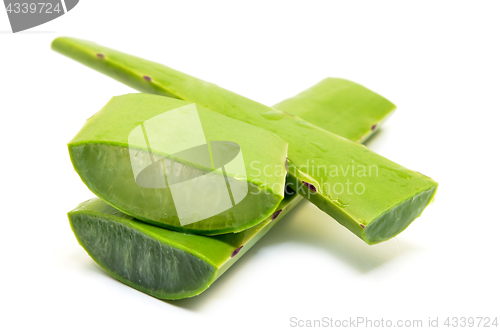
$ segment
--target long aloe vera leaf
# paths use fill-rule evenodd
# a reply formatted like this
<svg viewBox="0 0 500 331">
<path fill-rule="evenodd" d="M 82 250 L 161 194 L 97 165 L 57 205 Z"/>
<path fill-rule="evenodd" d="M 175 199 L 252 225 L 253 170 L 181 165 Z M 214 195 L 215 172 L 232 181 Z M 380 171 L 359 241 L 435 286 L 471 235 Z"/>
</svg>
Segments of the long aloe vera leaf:
<svg viewBox="0 0 500 331">
<path fill-rule="evenodd" d="M 428 177 L 399 165 L 371 151 L 364 146 L 322 129 L 296 116 L 274 109 L 168 67 L 123 53 L 84 40 L 62 37 L 54 40 L 52 44 L 53 49 L 103 73 L 143 92 L 168 96 L 190 101 L 222 114 L 266 129 L 275 133 L 289 143 L 288 162 L 289 186 L 334 218 L 340 223 L 369 244 L 381 242 L 393 237 L 405 229 L 413 220 L 419 216 L 432 199 L 437 189 L 437 183 Z M 363 99 L 366 91 L 357 89 L 350 92 Z M 385 102 L 382 107 L 394 108 L 391 102 Z"/>
<path fill-rule="evenodd" d="M 194 296 L 203 292 L 259 240 L 303 198 L 299 195 L 287 189 L 287 194 L 271 217 L 253 227 L 242 232 L 207 237 L 193 234 L 184 234 L 143 223 L 115 209 L 98 198 L 84 202 L 68 214 L 71 226 L 80 244 L 96 262 L 115 278 L 136 289 L 161 299 L 180 299 Z M 339 122 L 346 126 L 362 127 L 366 117 L 372 117 L 370 109 L 359 109 L 353 109 L 353 114 L 346 121 L 344 116 L 339 118 Z M 316 114 L 321 114 L 326 118 L 334 116 L 343 109 L 332 107 L 336 102 L 337 98 L 331 98 L 329 102 L 309 105 Z M 310 98 L 320 97 L 328 91 L 313 90 Z M 362 139 L 356 133 L 349 138 L 362 143 L 366 138 Z M 389 115 L 388 111 L 382 119 Z"/>
<path fill-rule="evenodd" d="M 80 131 L 68 145 L 72 163 L 84 183 L 99 197 L 122 212 L 149 223 L 182 232 L 209 235 L 243 231 L 268 218 L 273 213 L 284 196 L 286 169 L 287 143 L 276 135 L 259 127 L 245 123 L 182 100 L 150 94 L 136 93 L 112 98 L 102 109 L 88 120 Z"/>
</svg>

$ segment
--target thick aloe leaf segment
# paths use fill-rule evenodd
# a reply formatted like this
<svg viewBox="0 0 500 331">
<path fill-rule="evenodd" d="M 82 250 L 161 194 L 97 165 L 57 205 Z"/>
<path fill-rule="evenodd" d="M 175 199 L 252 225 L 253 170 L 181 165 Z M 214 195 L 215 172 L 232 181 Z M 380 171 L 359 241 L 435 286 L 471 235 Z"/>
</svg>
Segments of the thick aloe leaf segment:
<svg viewBox="0 0 500 331">
<path fill-rule="evenodd" d="M 154 95 L 137 93 L 112 98 L 104 108 L 88 120 L 82 129 L 69 144 L 69 152 L 75 169 L 88 187 L 98 196 L 124 213 L 153 224 L 183 232 L 206 234 L 217 234 L 241 231 L 255 225 L 270 216 L 283 198 L 286 173 L 285 167 L 287 143 L 273 133 L 181 100 Z"/>
<path fill-rule="evenodd" d="M 401 166 L 371 151 L 362 145 L 329 132 L 296 116 L 271 108 L 204 81 L 159 64 L 128 55 L 87 41 L 64 37 L 55 39 L 52 45 L 53 49 L 143 92 L 159 94 L 190 101 L 222 114 L 266 129 L 275 133 L 289 143 L 288 156 L 288 183 L 299 193 L 316 205 L 369 244 L 374 244 L 393 237 L 403 230 L 419 215 L 432 199 L 437 188 L 437 183 L 430 178 Z M 373 93 L 365 89 L 365 93 Z"/>
<path fill-rule="evenodd" d="M 293 97 L 285 100 L 273 106 L 273 108 L 295 115 L 319 127 L 353 141 L 362 141 L 368 139 L 380 126 L 383 121 L 395 110 L 396 106 L 386 99 L 358 84 L 344 79 L 336 78 L 326 78 L 317 84 Z"/>
<path fill-rule="evenodd" d="M 240 233 L 215 236 L 203 236 L 176 232 L 141 222 L 119 211 L 97 198 L 84 202 L 68 214 L 71 226 L 80 244 L 96 262 L 114 277 L 126 284 L 150 295 L 163 299 L 179 299 L 194 296 L 202 292 L 250 248 L 281 218 L 300 201 L 300 196 L 295 194 L 286 196 L 277 209 L 281 212 L 267 218 L 256 226 Z"/>
</svg>

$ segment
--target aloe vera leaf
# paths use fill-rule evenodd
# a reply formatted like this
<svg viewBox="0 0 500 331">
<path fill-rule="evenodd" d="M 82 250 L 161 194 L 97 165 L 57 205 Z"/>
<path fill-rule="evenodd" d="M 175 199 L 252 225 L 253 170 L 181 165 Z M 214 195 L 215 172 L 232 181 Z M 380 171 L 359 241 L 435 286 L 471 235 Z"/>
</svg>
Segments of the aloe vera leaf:
<svg viewBox="0 0 500 331">
<path fill-rule="evenodd" d="M 203 292 L 259 240 L 282 218 L 302 200 L 301 196 L 289 190 L 272 217 L 243 232 L 208 237 L 192 234 L 184 234 L 148 225 L 120 212 L 98 198 L 84 202 L 68 214 L 71 226 L 80 244 L 96 262 L 115 278 L 132 287 L 150 295 L 163 299 L 180 299 L 194 296 Z M 343 110 L 332 106 L 338 101 L 332 97 L 327 103 L 315 103 L 310 105 L 316 114 L 322 114 L 326 119 Z M 347 120 L 343 116 L 338 119 L 346 126 L 362 126 L 366 118 L 371 116 L 369 109 L 356 109 L 352 117 Z M 310 98 L 321 97 L 325 91 L 313 90 Z M 360 139 L 359 135 L 353 135 L 352 140 Z M 365 138 L 358 141 L 363 142 Z"/>
<path fill-rule="evenodd" d="M 364 146 L 322 129 L 298 117 L 266 106 L 204 81 L 159 64 L 142 59 L 86 41 L 72 38 L 62 37 L 54 40 L 52 44 L 53 49 L 142 92 L 164 95 L 190 101 L 222 114 L 266 129 L 275 133 L 289 143 L 288 158 L 288 184 L 295 190 L 369 244 L 379 243 L 395 236 L 405 229 L 414 219 L 418 217 L 434 197 L 438 184 L 428 177 L 399 165 L 371 151 Z M 361 93 L 359 98 L 366 99 Z M 392 110 L 393 104 L 387 104 Z M 364 93 L 374 93 L 368 90 Z"/>
<path fill-rule="evenodd" d="M 92 192 L 122 212 L 152 224 L 183 232 L 210 235 L 241 231 L 257 224 L 270 216 L 283 198 L 286 173 L 285 167 L 287 144 L 275 134 L 258 127 L 222 115 L 186 101 L 150 94 L 135 93 L 112 98 L 105 107 L 89 119 L 84 126 L 68 145 L 70 156 L 75 169 Z"/>
<path fill-rule="evenodd" d="M 353 141 L 363 141 L 368 139 L 392 113 L 396 107 L 388 100 L 358 84 L 344 79 L 336 78 L 326 78 L 310 88 L 273 106 L 273 108 L 295 115 L 319 127 Z"/>
<path fill-rule="evenodd" d="M 206 236 L 182 233 L 158 227 L 138 221 L 114 208 L 97 198 L 84 202 L 68 214 L 72 229 L 80 244 L 96 262 L 115 278 L 136 289 L 161 299 L 180 299 L 194 296 L 204 291 L 275 224 L 276 220 L 281 218 L 300 201 L 300 196 L 295 194 L 285 197 L 278 208 L 280 212 L 275 217 L 271 216 L 251 229 L 238 233 L 215 236 Z"/>
</svg>

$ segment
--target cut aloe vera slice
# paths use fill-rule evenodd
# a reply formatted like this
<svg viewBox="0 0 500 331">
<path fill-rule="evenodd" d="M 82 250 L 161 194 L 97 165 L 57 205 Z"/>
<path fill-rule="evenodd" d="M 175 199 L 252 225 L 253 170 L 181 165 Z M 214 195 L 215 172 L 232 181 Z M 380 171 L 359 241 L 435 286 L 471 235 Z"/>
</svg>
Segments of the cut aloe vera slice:
<svg viewBox="0 0 500 331">
<path fill-rule="evenodd" d="M 344 79 L 336 78 L 326 78 L 317 84 L 293 97 L 285 100 L 273 106 L 273 108 L 295 115 L 319 127 L 353 141 L 362 141 L 368 139 L 392 113 L 396 107 L 388 100 L 358 84 Z"/>
<path fill-rule="evenodd" d="M 98 198 L 84 202 L 68 214 L 71 226 L 80 244 L 96 262 L 114 277 L 126 284 L 150 295 L 163 299 L 179 299 L 194 296 L 202 292 L 233 264 L 271 228 L 279 218 L 283 217 L 301 199 L 295 194 L 286 197 L 278 208 L 279 212 L 252 228 L 236 234 L 229 234 L 210 237 L 176 232 L 141 222 L 115 209 Z"/>
<path fill-rule="evenodd" d="M 75 169 L 85 184 L 98 196 L 122 212 L 147 222 L 178 231 L 211 235 L 232 232 L 238 232 L 253 226 L 270 216 L 283 198 L 286 172 L 285 168 L 287 144 L 275 134 L 260 128 L 222 115 L 185 101 L 154 95 L 136 93 L 113 98 L 104 108 L 88 120 L 82 129 L 69 144 L 69 152 Z"/>
<path fill-rule="evenodd" d="M 159 64 L 119 52 L 84 40 L 62 37 L 54 40 L 52 44 L 53 49 L 132 87 L 144 92 L 169 96 L 190 101 L 222 114 L 266 129 L 275 133 L 289 143 L 288 156 L 288 183 L 299 193 L 316 205 L 369 244 L 377 243 L 393 237 L 402 231 L 420 214 L 433 198 L 438 184 L 430 178 L 401 166 L 371 151 L 362 145 L 329 132 L 296 116 L 268 107 L 219 87 Z M 357 98 L 373 101 L 374 93 L 365 89 L 359 91 Z M 390 111 L 395 107 L 390 103 L 379 103 Z"/>
</svg>

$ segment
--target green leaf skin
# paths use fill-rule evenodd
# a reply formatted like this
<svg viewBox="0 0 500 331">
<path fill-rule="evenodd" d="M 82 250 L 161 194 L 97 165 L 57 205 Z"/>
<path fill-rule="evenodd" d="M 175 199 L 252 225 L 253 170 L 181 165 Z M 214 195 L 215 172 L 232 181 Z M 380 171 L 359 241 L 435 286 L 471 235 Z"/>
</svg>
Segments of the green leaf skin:
<svg viewBox="0 0 500 331">
<path fill-rule="evenodd" d="M 295 115 L 319 127 L 353 141 L 363 141 L 368 139 L 392 113 L 396 107 L 388 100 L 358 84 L 344 79 L 334 78 L 326 78 L 317 84 L 293 97 L 285 100 L 273 106 L 273 108 Z M 331 113 L 325 117 L 325 111 L 317 111 L 322 109 L 327 109 Z"/>
<path fill-rule="evenodd" d="M 163 299 L 179 299 L 191 297 L 201 293 L 205 290 L 261 238 L 303 198 L 299 195 L 291 192 L 285 196 L 277 210 L 282 210 L 275 219 L 270 218 L 243 232 L 209 237 L 175 232 L 148 225 L 118 211 L 99 199 L 90 200 L 81 204 L 68 214 L 72 228 L 79 242 L 94 260 L 114 277 L 126 284 L 150 295 Z M 321 114 L 327 118 L 343 110 L 333 107 L 337 98 L 332 98 L 328 104 L 311 104 L 315 114 Z M 369 109 L 356 109 L 352 117 L 342 123 L 346 126 L 361 127 L 365 121 L 365 116 L 371 117 Z M 311 98 L 320 97 L 323 92 L 315 91 L 311 94 Z M 353 135 L 352 140 L 360 139 L 359 135 Z"/>
<path fill-rule="evenodd" d="M 83 181 L 96 195 L 122 212 L 149 223 L 181 232 L 210 235 L 241 231 L 253 226 L 269 217 L 283 198 L 286 173 L 285 167 L 287 143 L 273 133 L 181 100 L 156 95 L 136 93 L 112 98 L 103 109 L 89 119 L 81 130 L 68 145 L 72 163 Z M 201 163 L 190 160 L 181 154 L 168 154 L 172 149 L 186 150 L 178 144 L 190 146 L 200 145 L 200 140 L 209 142 L 213 154 L 216 141 L 228 141 L 239 145 L 246 173 L 240 171 L 241 167 L 230 169 L 230 163 L 225 165 L 226 177 L 219 166 Z M 181 224 L 182 212 L 204 211 L 213 206 L 228 203 L 228 180 L 233 189 L 245 190 L 240 196 L 242 200 L 226 210 L 194 223 Z M 151 164 L 151 158 L 159 159 L 161 166 L 160 188 L 142 187 L 136 181 L 130 157 L 138 164 Z M 166 185 L 165 168 L 170 172 L 166 177 L 184 179 L 196 175 L 209 173 L 213 177 L 191 185 L 183 191 L 182 202 L 188 207 L 180 209 L 171 185 Z M 187 106 L 189 113 L 199 117 L 201 137 L 192 131 L 195 123 L 185 123 L 188 130 L 177 124 L 184 124 L 184 118 L 170 128 L 163 122 L 156 126 L 147 124 L 152 119 L 158 121 L 159 116 L 185 116 L 177 109 Z M 130 146 L 129 136 L 134 129 L 144 138 L 140 123 L 146 123 L 151 151 L 145 146 Z M 166 123 L 172 122 L 173 117 L 169 117 Z M 266 167 L 273 170 L 266 172 Z M 155 136 L 155 130 L 160 130 Z M 195 156 L 200 154 L 197 150 Z"/>
<path fill-rule="evenodd" d="M 158 227 L 138 221 L 114 208 L 97 198 L 84 202 L 68 214 L 72 229 L 80 244 L 96 262 L 115 278 L 132 287 L 160 299 L 180 299 L 194 296 L 204 291 L 265 234 L 281 218 L 301 200 L 297 194 L 286 196 L 278 208 L 281 212 L 274 221 L 272 216 L 250 229 L 236 234 L 229 234 L 210 237 L 173 231 Z"/>
<path fill-rule="evenodd" d="M 322 129 L 298 117 L 266 106 L 204 81 L 185 74 L 165 66 L 129 55 L 84 40 L 62 37 L 53 41 L 52 48 L 61 53 L 142 92 L 164 95 L 192 102 L 222 114 L 263 128 L 275 133 L 289 143 L 288 156 L 289 184 L 299 193 L 316 205 L 369 244 L 374 244 L 393 237 L 403 230 L 417 217 L 433 198 L 438 184 L 430 178 L 401 166 L 371 151 L 364 146 Z M 373 105 L 374 96 L 372 91 L 359 88 L 354 96 Z M 379 102 L 384 111 L 391 111 L 394 107 L 391 103 Z M 353 187 L 357 183 L 360 194 L 353 194 Z"/>
</svg>

